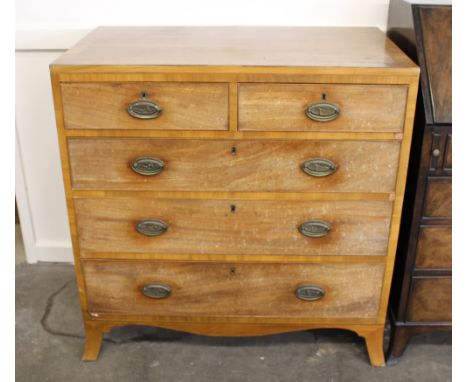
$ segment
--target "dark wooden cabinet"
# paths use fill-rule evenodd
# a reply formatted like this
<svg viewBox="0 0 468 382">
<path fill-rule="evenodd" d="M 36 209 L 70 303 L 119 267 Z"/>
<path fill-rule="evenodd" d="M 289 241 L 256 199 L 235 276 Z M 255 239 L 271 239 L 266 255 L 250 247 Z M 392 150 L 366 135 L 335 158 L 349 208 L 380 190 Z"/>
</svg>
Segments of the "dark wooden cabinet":
<svg viewBox="0 0 468 382">
<path fill-rule="evenodd" d="M 451 99 L 451 69 L 452 5 L 423 5 L 413 1 L 390 0 L 387 35 L 421 67 L 421 79 L 403 212 L 389 308 L 392 322 L 392 337 L 388 354 L 388 363 L 394 362 L 403 352 L 412 336 L 434 330 L 451 330 L 451 244 L 452 240 L 451 227 L 452 194 L 451 179 L 452 166 Z"/>
</svg>

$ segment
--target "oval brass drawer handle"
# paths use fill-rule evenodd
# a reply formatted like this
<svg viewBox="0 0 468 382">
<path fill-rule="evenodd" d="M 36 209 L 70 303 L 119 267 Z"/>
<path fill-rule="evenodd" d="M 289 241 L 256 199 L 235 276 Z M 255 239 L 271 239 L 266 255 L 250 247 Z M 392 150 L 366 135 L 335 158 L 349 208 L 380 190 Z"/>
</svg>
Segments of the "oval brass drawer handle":
<svg viewBox="0 0 468 382">
<path fill-rule="evenodd" d="M 314 285 L 301 285 L 303 286 L 299 286 L 296 290 L 296 297 L 299 299 L 307 301 L 315 301 L 320 299 L 324 297 L 325 295 L 325 291 L 322 287 Z"/>
<path fill-rule="evenodd" d="M 142 293 L 147 297 L 155 299 L 162 299 L 168 297 L 171 293 L 171 289 L 169 286 L 162 284 L 146 284 L 141 290 Z"/>
<path fill-rule="evenodd" d="M 316 238 L 320 238 L 325 236 L 329 233 L 331 229 L 331 225 L 327 222 L 319 220 L 311 220 L 313 221 L 308 221 L 301 224 L 299 228 L 300 233 L 307 237 Z"/>
<path fill-rule="evenodd" d="M 142 220 L 136 224 L 136 231 L 146 236 L 159 236 L 165 233 L 168 228 L 168 224 L 161 220 L 155 219 L 156 220 L 150 219 L 146 220 Z"/>
<path fill-rule="evenodd" d="M 337 167 L 334 162 L 328 159 L 322 158 L 313 158 L 304 162 L 302 166 L 302 170 L 307 174 L 314 177 L 323 177 L 328 176 L 332 174 L 336 171 Z"/>
<path fill-rule="evenodd" d="M 159 117 L 162 112 L 162 108 L 154 102 L 146 98 L 142 98 L 129 104 L 127 110 L 129 114 L 133 117 L 140 119 L 153 119 Z"/>
<path fill-rule="evenodd" d="M 340 109 L 337 105 L 324 101 L 313 103 L 308 106 L 305 111 L 307 117 L 315 121 L 320 122 L 324 122 L 331 121 L 337 118 L 340 114 Z"/>
<path fill-rule="evenodd" d="M 161 159 L 149 157 L 141 157 L 136 159 L 132 162 L 130 166 L 133 171 L 141 175 L 146 176 L 152 176 L 156 175 L 160 173 L 164 170 L 165 163 Z"/>
</svg>

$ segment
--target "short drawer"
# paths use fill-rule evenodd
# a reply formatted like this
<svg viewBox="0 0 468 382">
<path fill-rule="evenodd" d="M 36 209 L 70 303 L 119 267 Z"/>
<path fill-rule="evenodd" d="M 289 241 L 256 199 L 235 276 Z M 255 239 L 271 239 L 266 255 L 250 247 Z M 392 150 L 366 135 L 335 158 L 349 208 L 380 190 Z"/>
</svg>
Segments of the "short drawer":
<svg viewBox="0 0 468 382">
<path fill-rule="evenodd" d="M 408 321 L 451 321 L 452 315 L 452 277 L 418 277 L 412 279 L 412 287 L 409 299 L 408 312 Z"/>
<path fill-rule="evenodd" d="M 228 130 L 228 85 L 224 83 L 167 83 L 145 82 L 129 82 L 127 83 L 63 83 L 61 87 L 64 117 L 64 126 L 68 129 L 86 129 L 175 130 Z"/>
<path fill-rule="evenodd" d="M 399 142 L 339 141 L 239 141 L 93 138 L 69 138 L 68 143 L 73 189 L 188 191 L 256 191 L 299 192 L 394 192 L 400 146 Z"/>
<path fill-rule="evenodd" d="M 74 198 L 80 248 L 82 252 L 97 253 L 119 252 L 157 254 L 268 255 L 386 255 L 392 203 L 383 201 L 332 201 L 240 200 L 192 200 L 158 199 L 136 195 L 132 197 Z"/>
<path fill-rule="evenodd" d="M 87 260 L 82 262 L 85 279 L 89 312 L 97 314 L 114 314 L 168 316 L 243 316 L 256 317 L 261 316 L 307 318 L 375 318 L 378 314 L 380 294 L 384 271 L 384 264 L 378 263 L 325 264 L 227 263 L 123 261 L 113 260 Z"/>
<path fill-rule="evenodd" d="M 403 130 L 407 93 L 407 87 L 398 85 L 359 85 L 331 84 L 240 84 L 239 89 L 239 130 L 343 132 L 399 132 Z"/>
<path fill-rule="evenodd" d="M 430 227 L 420 227 L 418 244 L 417 245 L 415 267 L 422 269 L 444 269 L 451 268 L 452 264 L 452 231 L 451 227 L 441 227 L 434 226 Z"/>
<path fill-rule="evenodd" d="M 452 182 L 451 178 L 429 178 L 427 182 L 426 194 L 425 196 L 423 216 L 429 218 L 451 218 L 452 214 Z"/>
</svg>

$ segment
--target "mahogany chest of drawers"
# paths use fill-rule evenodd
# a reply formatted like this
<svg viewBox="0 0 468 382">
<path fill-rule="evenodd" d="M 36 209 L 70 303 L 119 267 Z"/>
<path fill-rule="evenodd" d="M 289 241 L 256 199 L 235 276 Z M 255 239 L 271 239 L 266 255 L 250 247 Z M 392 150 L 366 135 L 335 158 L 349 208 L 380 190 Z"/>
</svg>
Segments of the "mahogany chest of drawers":
<svg viewBox="0 0 468 382">
<path fill-rule="evenodd" d="M 114 327 L 132 324 L 149 325 L 208 335 L 237 336 L 260 335 L 317 328 L 350 329 L 365 338 L 372 365 L 384 366 L 382 342 L 403 198 L 419 74 L 419 69 L 381 32 L 373 28 L 99 28 L 50 66 L 78 285 L 86 332 L 84 360 L 97 359 L 103 333 Z"/>
<path fill-rule="evenodd" d="M 452 260 L 452 232 L 451 228 L 452 204 L 452 117 L 451 113 L 452 101 L 452 54 L 451 50 L 452 30 L 452 6 L 433 3 L 429 5 L 419 4 L 412 1 L 392 0 L 390 4 L 388 35 L 416 62 L 421 66 L 421 83 L 417 106 L 406 193 L 390 304 L 393 327 L 391 345 L 389 351 L 390 362 L 394 362 L 403 352 L 410 338 L 414 335 L 434 330 L 451 330 L 452 290 L 451 274 Z"/>
</svg>

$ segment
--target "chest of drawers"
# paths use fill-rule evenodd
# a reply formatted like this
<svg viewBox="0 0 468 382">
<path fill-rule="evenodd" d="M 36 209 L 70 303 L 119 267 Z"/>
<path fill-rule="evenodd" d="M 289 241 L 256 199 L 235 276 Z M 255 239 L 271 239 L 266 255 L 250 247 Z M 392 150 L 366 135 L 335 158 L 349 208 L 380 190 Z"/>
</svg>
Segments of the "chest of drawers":
<svg viewBox="0 0 468 382">
<path fill-rule="evenodd" d="M 51 65 L 51 71 L 60 146 L 80 300 L 87 333 L 83 360 L 97 359 L 103 334 L 113 327 L 134 324 L 149 325 L 207 335 L 250 336 L 318 328 L 352 329 L 365 339 L 372 365 L 383 365 L 383 333 L 405 184 L 419 69 L 377 29 L 369 28 L 151 28 L 99 28 Z"/>
</svg>

